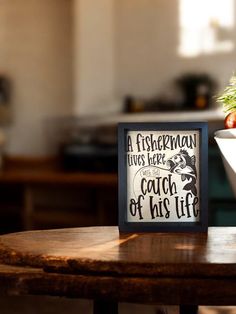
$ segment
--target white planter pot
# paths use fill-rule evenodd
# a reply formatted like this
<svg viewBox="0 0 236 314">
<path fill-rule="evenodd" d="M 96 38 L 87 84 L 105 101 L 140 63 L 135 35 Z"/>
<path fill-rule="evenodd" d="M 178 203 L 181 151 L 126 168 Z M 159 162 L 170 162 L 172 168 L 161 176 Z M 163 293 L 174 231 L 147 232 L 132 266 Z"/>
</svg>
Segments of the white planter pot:
<svg viewBox="0 0 236 314">
<path fill-rule="evenodd" d="M 233 191 L 236 198 L 236 129 L 223 129 L 225 130 L 220 130 L 215 132 L 215 137 L 214 137 L 220 149 L 227 175 L 231 185 Z"/>
</svg>

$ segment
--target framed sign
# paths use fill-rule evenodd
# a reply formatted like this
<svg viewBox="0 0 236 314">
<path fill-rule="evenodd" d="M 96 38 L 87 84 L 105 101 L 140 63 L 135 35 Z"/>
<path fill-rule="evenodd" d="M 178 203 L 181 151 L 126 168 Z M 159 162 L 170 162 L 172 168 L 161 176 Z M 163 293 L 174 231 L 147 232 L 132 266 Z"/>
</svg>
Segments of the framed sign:
<svg viewBox="0 0 236 314">
<path fill-rule="evenodd" d="M 121 232 L 146 232 L 183 231 L 190 232 L 195 231 L 203 232 L 207 231 L 208 221 L 208 191 L 208 132 L 207 123 L 203 122 L 183 123 L 120 123 L 118 127 L 119 195 L 119 228 Z"/>
</svg>

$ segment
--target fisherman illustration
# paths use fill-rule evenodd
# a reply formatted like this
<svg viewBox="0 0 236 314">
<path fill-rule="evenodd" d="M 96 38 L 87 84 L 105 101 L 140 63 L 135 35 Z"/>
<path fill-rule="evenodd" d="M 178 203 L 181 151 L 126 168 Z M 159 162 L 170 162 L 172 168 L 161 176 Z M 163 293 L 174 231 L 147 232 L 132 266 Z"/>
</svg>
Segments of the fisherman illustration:
<svg viewBox="0 0 236 314">
<path fill-rule="evenodd" d="M 194 155 L 190 157 L 188 152 L 185 150 L 180 150 L 180 152 L 176 154 L 166 161 L 166 165 L 171 173 L 175 173 L 179 175 L 181 175 L 181 180 L 184 181 L 187 179 L 189 181 L 183 188 L 184 190 L 191 191 L 193 195 L 197 195 L 196 183 L 197 173 L 195 163 L 196 163 L 196 159 L 195 155 Z"/>
</svg>

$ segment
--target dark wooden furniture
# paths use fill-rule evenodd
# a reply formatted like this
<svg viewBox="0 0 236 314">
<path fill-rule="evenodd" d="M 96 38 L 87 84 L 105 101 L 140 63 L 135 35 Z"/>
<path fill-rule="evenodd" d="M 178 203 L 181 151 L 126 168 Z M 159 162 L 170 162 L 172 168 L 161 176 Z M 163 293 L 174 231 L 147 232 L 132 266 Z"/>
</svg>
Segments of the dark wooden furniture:
<svg viewBox="0 0 236 314">
<path fill-rule="evenodd" d="M 37 228 L 47 228 L 96 225 L 117 225 L 118 208 L 114 204 L 118 204 L 117 197 L 118 178 L 116 173 L 72 172 L 67 172 L 62 169 L 60 162 L 58 158 L 50 157 L 29 158 L 15 157 L 9 157 L 5 159 L 3 170 L 0 171 L 0 215 L 4 212 L 13 212 L 10 218 L 12 224 L 12 217 L 16 217 L 20 213 L 18 220 L 22 221 L 19 230 L 31 230 Z M 113 212 L 107 210 L 112 204 Z M 7 218 L 0 218 L 6 224 Z M 0 233 L 2 231 L 0 224 Z"/>
<path fill-rule="evenodd" d="M 236 227 L 210 227 L 208 234 L 184 233 L 186 234 L 174 233 L 119 234 L 117 227 L 92 227 L 88 228 L 77 228 L 41 231 L 32 231 L 5 235 L 0 237 L 0 290 L 3 295 L 16 295 L 35 294 L 85 298 L 90 298 L 95 300 L 94 313 L 117 313 L 117 301 L 127 302 L 174 305 L 181 304 L 181 312 L 196 311 L 198 305 L 236 305 Z"/>
<path fill-rule="evenodd" d="M 58 158 L 50 157 L 41 157 L 35 158 L 27 157 L 7 157 L 4 161 L 4 165 L 0 172 L 0 233 L 6 233 L 23 230 L 61 228 L 79 226 L 102 225 L 117 225 L 118 221 L 118 179 L 116 173 L 94 173 L 76 172 L 72 173 L 63 171 Z M 217 161 L 213 158 L 215 151 L 212 157 L 210 153 L 209 171 L 210 172 L 209 199 L 210 203 L 209 210 L 209 223 L 214 226 L 219 225 L 235 225 L 236 221 L 236 215 L 234 210 L 235 204 L 235 200 L 231 194 L 227 193 L 229 187 L 219 155 Z M 219 171 L 215 171 L 216 167 Z"/>
</svg>

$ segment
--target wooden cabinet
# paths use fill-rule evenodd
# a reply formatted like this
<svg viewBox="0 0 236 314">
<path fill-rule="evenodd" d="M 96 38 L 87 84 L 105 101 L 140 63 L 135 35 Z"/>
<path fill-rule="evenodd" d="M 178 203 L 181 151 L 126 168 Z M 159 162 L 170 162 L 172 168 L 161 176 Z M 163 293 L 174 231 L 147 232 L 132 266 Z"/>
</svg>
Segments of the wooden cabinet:
<svg viewBox="0 0 236 314">
<path fill-rule="evenodd" d="M 116 225 L 118 213 L 117 188 L 117 174 L 113 173 L 69 173 L 61 170 L 56 160 L 52 159 L 14 159 L 10 159 L 5 163 L 5 167 L 0 174 L 0 231 L 1 233 L 19 230 L 40 229 L 82 226 L 103 225 Z"/>
</svg>

